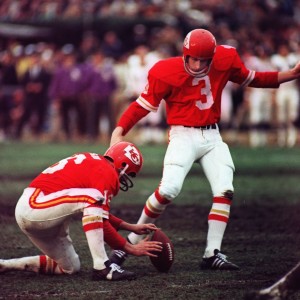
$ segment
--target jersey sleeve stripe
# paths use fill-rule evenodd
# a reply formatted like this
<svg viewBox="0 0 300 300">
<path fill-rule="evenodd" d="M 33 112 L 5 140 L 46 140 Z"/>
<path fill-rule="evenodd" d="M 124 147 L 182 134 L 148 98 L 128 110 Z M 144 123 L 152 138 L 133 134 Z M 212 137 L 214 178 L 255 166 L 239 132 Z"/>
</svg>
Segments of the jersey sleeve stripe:
<svg viewBox="0 0 300 300">
<path fill-rule="evenodd" d="M 143 98 L 144 97 L 138 96 L 140 97 L 136 100 L 138 104 L 142 106 L 145 109 L 152 112 L 156 112 L 158 109 L 158 108 L 151 105 L 148 101 Z"/>
<path fill-rule="evenodd" d="M 243 87 L 247 86 L 251 83 L 255 76 L 255 74 L 256 72 L 252 70 L 251 69 L 246 79 L 241 85 L 241 87 Z"/>
</svg>

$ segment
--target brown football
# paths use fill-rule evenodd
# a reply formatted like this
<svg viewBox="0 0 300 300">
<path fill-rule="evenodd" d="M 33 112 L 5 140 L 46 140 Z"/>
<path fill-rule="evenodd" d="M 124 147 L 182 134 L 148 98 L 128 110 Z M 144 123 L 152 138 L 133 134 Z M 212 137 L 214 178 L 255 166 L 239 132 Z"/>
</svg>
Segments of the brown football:
<svg viewBox="0 0 300 300">
<path fill-rule="evenodd" d="M 162 230 L 158 229 L 159 230 L 156 230 L 152 236 L 151 240 L 153 241 L 157 241 L 162 242 L 162 246 L 163 248 L 161 252 L 155 252 L 153 253 L 157 254 L 157 257 L 150 257 L 150 259 L 155 268 L 160 272 L 164 272 L 167 273 L 170 269 L 174 261 L 174 247 L 170 239 L 169 238 Z"/>
</svg>

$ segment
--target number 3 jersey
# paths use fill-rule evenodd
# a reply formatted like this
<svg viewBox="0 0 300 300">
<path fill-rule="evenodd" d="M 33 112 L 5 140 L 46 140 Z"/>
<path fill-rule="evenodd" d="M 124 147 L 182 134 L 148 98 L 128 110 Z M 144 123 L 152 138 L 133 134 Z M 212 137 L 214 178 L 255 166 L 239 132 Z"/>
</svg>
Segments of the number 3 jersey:
<svg viewBox="0 0 300 300">
<path fill-rule="evenodd" d="M 54 205 L 58 205 L 61 203 L 86 202 L 93 204 L 98 202 L 102 204 L 104 210 L 109 212 L 109 206 L 111 199 L 119 192 L 119 180 L 118 175 L 112 163 L 110 162 L 102 156 L 92 153 L 79 153 L 67 158 L 66 158 L 47 168 L 30 183 L 29 187 L 40 189 L 45 195 L 68 189 L 82 189 L 82 195 L 63 197 L 61 199 L 57 199 Z M 86 188 L 87 193 L 83 192 Z"/>
<path fill-rule="evenodd" d="M 186 73 L 182 57 L 176 57 L 163 60 L 155 64 L 149 72 L 147 86 L 130 110 L 136 111 L 136 103 L 149 112 L 156 112 L 162 99 L 164 99 L 166 104 L 167 125 L 203 126 L 219 122 L 221 110 L 221 97 L 223 89 L 229 80 L 243 86 L 271 88 L 276 88 L 279 86 L 278 81 L 278 72 L 256 72 L 246 68 L 240 58 L 235 48 L 227 46 L 217 46 L 215 55 L 212 62 L 208 75 L 200 78 L 193 77 Z M 131 116 L 127 115 L 126 118 L 121 119 L 118 125 L 126 129 L 133 125 L 128 123 L 129 118 L 137 122 L 134 112 Z"/>
</svg>

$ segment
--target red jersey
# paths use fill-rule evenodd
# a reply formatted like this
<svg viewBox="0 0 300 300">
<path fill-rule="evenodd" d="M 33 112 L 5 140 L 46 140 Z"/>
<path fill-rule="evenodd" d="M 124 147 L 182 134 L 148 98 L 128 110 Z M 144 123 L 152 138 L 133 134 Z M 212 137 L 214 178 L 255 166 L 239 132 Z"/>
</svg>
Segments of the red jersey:
<svg viewBox="0 0 300 300">
<path fill-rule="evenodd" d="M 95 189 L 97 192 L 95 198 L 88 197 L 84 198 L 84 194 L 80 201 L 85 201 L 92 204 L 98 201 L 101 202 L 104 210 L 109 212 L 110 200 L 119 192 L 119 177 L 113 165 L 106 159 L 102 156 L 92 153 L 79 153 L 67 158 L 66 158 L 47 168 L 30 183 L 28 187 L 39 188 L 45 195 L 66 189 L 77 188 Z M 55 205 L 60 204 L 58 199 Z M 66 201 L 65 197 L 63 201 Z"/>
<path fill-rule="evenodd" d="M 215 54 L 208 75 L 200 78 L 190 76 L 185 70 L 182 57 L 176 57 L 163 60 L 155 64 L 149 72 L 148 77 L 148 84 L 140 96 L 123 115 L 119 122 L 118 126 L 123 127 L 125 133 L 140 119 L 146 115 L 137 107 L 139 106 L 148 112 L 156 112 L 161 101 L 165 99 L 167 121 L 168 125 L 203 126 L 218 123 L 220 119 L 221 109 L 221 98 L 222 92 L 227 82 L 231 81 L 243 86 L 267 88 L 275 88 L 279 87 L 278 80 L 278 72 L 257 72 L 247 69 L 241 60 L 235 48 L 227 46 L 217 46 Z"/>
</svg>

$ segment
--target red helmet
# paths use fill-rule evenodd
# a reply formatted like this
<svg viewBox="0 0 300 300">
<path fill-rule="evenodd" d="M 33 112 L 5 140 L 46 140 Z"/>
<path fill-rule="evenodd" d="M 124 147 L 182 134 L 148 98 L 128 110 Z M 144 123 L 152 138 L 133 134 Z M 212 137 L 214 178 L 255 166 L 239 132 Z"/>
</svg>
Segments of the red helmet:
<svg viewBox="0 0 300 300">
<path fill-rule="evenodd" d="M 209 31 L 202 29 L 196 29 L 189 32 L 184 39 L 183 48 L 184 66 L 186 71 L 191 75 L 197 77 L 202 77 L 208 74 L 213 56 L 214 56 L 216 48 L 216 42 L 215 38 Z M 202 70 L 196 72 L 190 69 L 188 63 L 188 58 L 190 57 L 196 58 L 202 60 L 207 60 L 208 62 L 205 68 L 200 69 Z"/>
<path fill-rule="evenodd" d="M 108 149 L 105 153 L 104 156 L 108 157 L 113 160 L 114 165 L 119 174 L 120 181 L 121 185 L 120 188 L 124 191 L 126 191 L 134 185 L 129 177 L 135 177 L 142 167 L 143 163 L 143 159 L 142 155 L 140 151 L 134 144 L 127 142 L 123 141 L 115 144 Z"/>
</svg>

